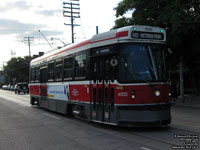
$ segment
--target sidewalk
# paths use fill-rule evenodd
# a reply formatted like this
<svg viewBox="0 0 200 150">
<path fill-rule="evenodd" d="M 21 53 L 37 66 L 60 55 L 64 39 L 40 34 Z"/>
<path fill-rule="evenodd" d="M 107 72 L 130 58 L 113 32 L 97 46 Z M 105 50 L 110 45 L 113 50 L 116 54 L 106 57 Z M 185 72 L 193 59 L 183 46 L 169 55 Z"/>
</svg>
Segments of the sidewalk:
<svg viewBox="0 0 200 150">
<path fill-rule="evenodd" d="M 184 104 L 182 101 L 180 97 L 178 97 L 178 99 L 174 102 L 175 101 L 171 101 L 171 105 L 174 106 L 178 106 L 191 107 L 195 107 L 200 109 L 200 96 L 196 96 L 186 95 L 184 97 Z"/>
</svg>

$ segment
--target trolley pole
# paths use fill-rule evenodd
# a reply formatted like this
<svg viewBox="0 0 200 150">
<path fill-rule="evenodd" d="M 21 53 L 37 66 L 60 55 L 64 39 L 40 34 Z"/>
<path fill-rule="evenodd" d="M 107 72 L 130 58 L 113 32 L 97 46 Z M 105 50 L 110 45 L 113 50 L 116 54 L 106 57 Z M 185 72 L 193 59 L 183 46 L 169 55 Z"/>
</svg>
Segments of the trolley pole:
<svg viewBox="0 0 200 150">
<path fill-rule="evenodd" d="M 64 25 L 68 25 L 71 26 L 72 42 L 73 44 L 74 42 L 74 27 L 77 26 L 81 26 L 79 25 L 74 23 L 74 21 L 76 18 L 80 18 L 80 6 L 79 2 L 78 4 L 79 0 L 70 0 L 74 2 L 63 2 L 63 10 L 64 8 L 63 12 L 63 16 L 66 17 L 70 17 L 71 19 L 71 24 L 68 24 L 64 23 Z"/>
<path fill-rule="evenodd" d="M 99 34 L 99 28 L 100 27 L 96 26 L 96 34 Z"/>
</svg>

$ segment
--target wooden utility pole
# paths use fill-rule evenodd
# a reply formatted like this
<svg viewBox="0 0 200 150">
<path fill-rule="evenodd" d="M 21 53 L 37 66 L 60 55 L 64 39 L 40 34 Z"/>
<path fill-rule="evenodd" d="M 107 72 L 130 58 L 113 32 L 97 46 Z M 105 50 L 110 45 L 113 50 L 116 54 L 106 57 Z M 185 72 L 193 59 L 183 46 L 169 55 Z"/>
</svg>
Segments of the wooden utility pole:
<svg viewBox="0 0 200 150">
<path fill-rule="evenodd" d="M 27 43 L 28 43 L 29 51 L 29 57 L 31 57 L 31 55 L 30 44 L 33 43 L 34 39 L 34 37 L 24 37 L 24 42 Z"/>
<path fill-rule="evenodd" d="M 10 49 L 11 53 L 10 53 L 13 59 L 14 54 L 15 55 L 16 55 L 15 51 L 11 50 Z"/>
<path fill-rule="evenodd" d="M 63 2 L 63 16 L 66 17 L 70 17 L 71 19 L 71 24 L 68 24 L 64 23 L 64 25 L 69 25 L 71 26 L 72 42 L 73 44 L 74 42 L 74 27 L 77 26 L 81 26 L 79 25 L 74 23 L 74 21 L 76 18 L 80 18 L 80 7 L 79 0 L 71 0 L 71 2 Z"/>
</svg>

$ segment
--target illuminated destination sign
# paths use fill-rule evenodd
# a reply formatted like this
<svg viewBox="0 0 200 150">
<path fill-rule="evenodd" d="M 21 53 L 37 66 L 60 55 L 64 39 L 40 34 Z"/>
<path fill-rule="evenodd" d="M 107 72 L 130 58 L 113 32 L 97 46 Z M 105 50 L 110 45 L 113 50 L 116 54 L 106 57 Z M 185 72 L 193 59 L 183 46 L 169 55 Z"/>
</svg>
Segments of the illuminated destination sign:
<svg viewBox="0 0 200 150">
<path fill-rule="evenodd" d="M 157 33 L 143 32 L 133 31 L 131 34 L 131 36 L 132 38 L 145 39 L 159 40 L 163 40 L 164 38 L 164 34 L 162 33 Z"/>
</svg>

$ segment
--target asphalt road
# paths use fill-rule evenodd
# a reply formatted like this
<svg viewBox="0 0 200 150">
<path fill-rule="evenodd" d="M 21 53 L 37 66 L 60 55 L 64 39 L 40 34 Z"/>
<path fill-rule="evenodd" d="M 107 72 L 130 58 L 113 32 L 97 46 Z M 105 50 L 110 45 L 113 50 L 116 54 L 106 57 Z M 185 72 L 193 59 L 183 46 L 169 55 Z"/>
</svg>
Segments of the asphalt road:
<svg viewBox="0 0 200 150">
<path fill-rule="evenodd" d="M 193 146 L 193 149 L 197 150 L 199 145 L 200 135 L 200 111 L 198 108 L 186 107 L 172 107 L 172 122 L 168 127 L 152 128 L 123 128 L 89 122 L 73 118 L 69 118 L 63 115 L 38 108 L 37 106 L 30 106 L 29 101 L 29 95 L 16 95 L 11 91 L 0 90 L 0 150 L 154 150 L 185 149 L 190 146 Z"/>
</svg>

